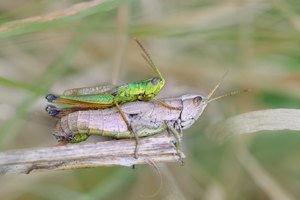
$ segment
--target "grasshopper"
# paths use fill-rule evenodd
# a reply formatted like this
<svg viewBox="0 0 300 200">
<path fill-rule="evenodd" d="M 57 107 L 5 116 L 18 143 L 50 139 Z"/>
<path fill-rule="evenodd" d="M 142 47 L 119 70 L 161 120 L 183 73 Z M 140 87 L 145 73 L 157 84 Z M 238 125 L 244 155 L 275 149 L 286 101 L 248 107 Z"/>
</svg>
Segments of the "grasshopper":
<svg viewBox="0 0 300 200">
<path fill-rule="evenodd" d="M 132 126 L 132 127 L 139 137 L 145 137 L 160 133 L 166 130 L 174 135 L 177 142 L 175 143 L 178 151 L 179 152 L 180 143 L 182 135 L 182 130 L 188 128 L 197 121 L 209 103 L 226 96 L 231 96 L 241 92 L 242 91 L 235 91 L 213 98 L 211 98 L 214 93 L 221 83 L 221 80 L 209 94 L 207 97 L 200 95 L 186 95 L 176 98 L 172 98 L 162 99 L 163 102 L 173 107 L 179 107 L 181 110 L 171 109 L 166 107 L 156 101 L 140 102 L 134 102 L 125 104 L 121 107 L 126 119 Z M 52 106 L 48 108 L 48 112 L 51 116 L 54 114 L 60 118 L 57 124 L 54 136 L 60 141 L 68 143 L 77 143 L 86 140 L 89 136 L 93 134 L 120 139 L 127 138 L 131 138 L 132 136 L 118 109 L 114 108 L 110 108 L 102 110 L 90 110 L 73 112 L 72 108 L 60 109 Z"/>
<path fill-rule="evenodd" d="M 138 134 L 132 128 L 131 124 L 128 120 L 128 118 L 124 112 L 120 105 L 128 102 L 141 101 L 147 101 L 154 100 L 158 102 L 162 105 L 170 109 L 179 109 L 174 107 L 173 107 L 160 100 L 155 98 L 155 97 L 161 90 L 165 83 L 165 80 L 162 75 L 141 43 L 136 39 L 137 44 L 138 44 L 142 51 L 142 55 L 149 65 L 156 73 L 159 77 L 153 77 L 153 78 L 137 82 L 134 82 L 119 86 L 104 85 L 104 86 L 87 87 L 71 89 L 66 90 L 62 95 L 48 94 L 46 98 L 48 102 L 66 105 L 62 108 L 67 108 L 71 111 L 82 110 L 99 109 L 103 109 L 111 107 L 116 107 L 126 125 L 128 130 L 135 136 L 136 143 L 138 144 Z M 49 106 L 45 109 L 53 115 L 51 116 L 55 116 L 55 106 Z"/>
</svg>

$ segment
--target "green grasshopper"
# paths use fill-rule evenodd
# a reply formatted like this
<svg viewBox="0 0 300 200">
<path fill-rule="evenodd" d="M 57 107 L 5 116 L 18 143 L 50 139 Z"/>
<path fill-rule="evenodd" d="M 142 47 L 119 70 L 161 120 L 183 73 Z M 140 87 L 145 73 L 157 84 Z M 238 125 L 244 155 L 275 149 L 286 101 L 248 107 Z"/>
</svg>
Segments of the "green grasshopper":
<svg viewBox="0 0 300 200">
<path fill-rule="evenodd" d="M 181 110 L 169 109 L 156 101 L 140 102 L 133 102 L 122 105 L 122 110 L 127 119 L 131 124 L 139 138 L 153 135 L 167 130 L 175 135 L 178 153 L 182 134 L 182 129 L 188 129 L 201 116 L 207 105 L 211 102 L 226 96 L 232 96 L 242 91 L 235 91 L 213 98 L 211 98 L 215 91 L 220 86 L 221 80 L 206 97 L 199 95 L 186 95 L 176 98 L 172 98 L 162 99 L 165 103 L 174 107 L 179 107 Z M 59 118 L 54 135 L 58 140 L 68 143 L 77 143 L 85 140 L 92 134 L 111 137 L 119 139 L 132 137 L 122 117 L 116 108 L 110 108 L 102 110 L 94 110 L 76 111 L 72 108 L 60 109 L 53 106 L 49 106 L 48 111 L 49 115 L 58 117 Z M 135 152 L 137 154 L 137 147 Z"/>
<path fill-rule="evenodd" d="M 82 110 L 99 109 L 103 109 L 115 106 L 120 113 L 129 130 L 135 137 L 136 142 L 138 145 L 138 134 L 134 132 L 132 128 L 120 106 L 120 105 L 128 102 L 141 101 L 145 101 L 154 100 L 158 102 L 164 106 L 170 109 L 178 109 L 167 104 L 160 100 L 155 98 L 155 97 L 161 90 L 165 83 L 165 80 L 147 52 L 141 43 L 137 39 L 136 41 L 141 49 L 143 58 L 144 58 L 153 70 L 157 73 L 158 77 L 153 77 L 153 78 L 137 82 L 134 82 L 119 86 L 112 86 L 108 85 L 104 86 L 88 87 L 78 88 L 66 90 L 62 95 L 48 94 L 46 97 L 47 101 L 53 103 L 62 104 L 71 109 L 69 110 Z M 49 108 L 51 107 L 47 107 L 46 110 Z"/>
</svg>

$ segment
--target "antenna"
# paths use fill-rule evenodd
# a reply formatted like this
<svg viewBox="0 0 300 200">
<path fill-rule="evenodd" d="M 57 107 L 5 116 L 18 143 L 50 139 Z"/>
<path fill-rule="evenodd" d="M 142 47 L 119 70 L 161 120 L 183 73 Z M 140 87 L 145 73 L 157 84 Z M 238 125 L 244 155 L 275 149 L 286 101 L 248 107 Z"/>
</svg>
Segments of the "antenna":
<svg viewBox="0 0 300 200">
<path fill-rule="evenodd" d="M 139 40 L 135 39 L 135 40 L 139 46 L 142 50 L 142 56 L 147 62 L 150 66 L 158 75 L 162 80 L 163 78 L 160 72 L 154 63 L 149 54 Z"/>
<path fill-rule="evenodd" d="M 218 100 L 225 97 L 232 96 L 245 92 L 249 92 L 249 89 L 240 90 L 232 91 L 228 93 L 218 96 L 214 98 L 211 98 L 212 96 L 219 87 L 223 80 L 225 79 L 228 74 L 229 70 L 227 70 L 224 74 L 221 79 L 208 95 L 206 98 L 207 99 L 207 103 L 211 103 L 210 102 Z"/>
<path fill-rule="evenodd" d="M 232 96 L 245 92 L 249 92 L 251 90 L 247 89 L 243 89 L 245 90 L 240 90 L 232 91 L 228 93 L 221 95 L 211 99 L 208 99 L 207 103 L 211 103 L 210 102 L 218 100 L 225 97 Z"/>
<path fill-rule="evenodd" d="M 208 99 L 212 98 L 211 97 L 214 93 L 219 87 L 222 82 L 228 74 L 229 70 L 227 70 L 224 74 L 221 79 L 217 84 L 208 95 L 207 98 Z"/>
</svg>

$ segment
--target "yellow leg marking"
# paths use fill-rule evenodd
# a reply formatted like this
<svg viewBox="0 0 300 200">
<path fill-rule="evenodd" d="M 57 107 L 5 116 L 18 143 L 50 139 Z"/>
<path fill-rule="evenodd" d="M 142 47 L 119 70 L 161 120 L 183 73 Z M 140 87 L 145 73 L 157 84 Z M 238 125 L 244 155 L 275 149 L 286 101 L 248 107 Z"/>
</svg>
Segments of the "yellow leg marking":
<svg viewBox="0 0 300 200">
<path fill-rule="evenodd" d="M 158 102 L 165 107 L 173 110 L 181 110 L 181 108 L 179 107 L 174 107 L 159 99 L 155 98 L 152 99 Z"/>
<path fill-rule="evenodd" d="M 137 158 L 138 158 L 138 154 L 139 142 L 138 134 L 134 131 L 133 130 L 131 126 L 131 125 L 126 118 L 125 114 L 122 110 L 119 104 L 115 101 L 114 102 L 115 104 L 121 115 L 121 116 L 126 124 L 129 131 L 134 135 L 136 143 L 134 154 L 134 157 Z"/>
</svg>

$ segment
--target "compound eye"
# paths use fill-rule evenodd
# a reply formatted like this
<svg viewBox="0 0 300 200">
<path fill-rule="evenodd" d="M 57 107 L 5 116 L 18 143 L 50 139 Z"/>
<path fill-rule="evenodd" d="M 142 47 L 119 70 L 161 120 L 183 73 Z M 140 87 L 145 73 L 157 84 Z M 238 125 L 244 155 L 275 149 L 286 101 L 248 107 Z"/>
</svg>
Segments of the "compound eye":
<svg viewBox="0 0 300 200">
<path fill-rule="evenodd" d="M 199 106 L 202 100 L 202 97 L 200 96 L 198 96 L 194 98 L 193 101 L 194 106 Z"/>
<path fill-rule="evenodd" d="M 160 78 L 159 77 L 156 77 L 152 78 L 151 82 L 153 85 L 157 85 L 160 81 Z"/>
</svg>

